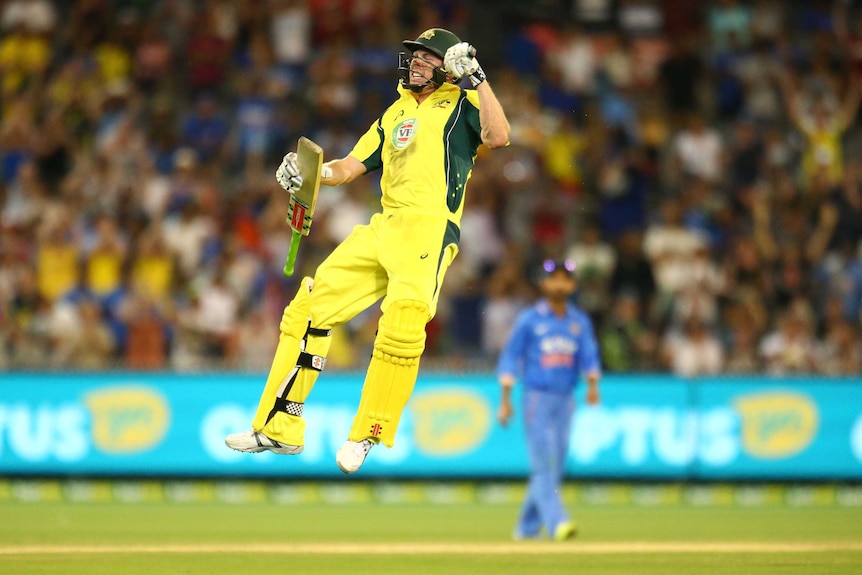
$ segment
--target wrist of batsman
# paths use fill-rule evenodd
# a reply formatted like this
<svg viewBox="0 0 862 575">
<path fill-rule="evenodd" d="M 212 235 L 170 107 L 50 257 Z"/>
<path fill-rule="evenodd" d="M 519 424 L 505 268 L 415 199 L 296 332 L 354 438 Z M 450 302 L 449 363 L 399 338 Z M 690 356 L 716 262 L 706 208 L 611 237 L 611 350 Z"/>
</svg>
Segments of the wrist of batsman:
<svg viewBox="0 0 862 575">
<path fill-rule="evenodd" d="M 469 77 L 472 85 L 474 88 L 486 81 L 487 78 L 481 66 L 482 65 L 478 65 L 475 71 L 471 73 Z"/>
</svg>

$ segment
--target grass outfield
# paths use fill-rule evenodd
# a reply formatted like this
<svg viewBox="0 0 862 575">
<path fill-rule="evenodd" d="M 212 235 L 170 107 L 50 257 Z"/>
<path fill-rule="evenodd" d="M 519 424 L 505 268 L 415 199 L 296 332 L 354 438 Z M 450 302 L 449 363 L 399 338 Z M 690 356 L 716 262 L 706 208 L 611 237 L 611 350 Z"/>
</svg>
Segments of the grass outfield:
<svg viewBox="0 0 862 575">
<path fill-rule="evenodd" d="M 206 503 L 82 503 L 56 502 L 24 503 L 9 501 L 0 503 L 0 574 L 128 575 L 195 574 L 215 575 L 276 573 L 357 575 L 414 574 L 489 574 L 498 575 L 609 574 L 690 575 L 723 574 L 791 574 L 844 575 L 862 572 L 862 507 L 823 507 L 767 506 L 701 507 L 682 505 L 665 507 L 619 506 L 593 506 L 574 511 L 582 532 L 571 542 L 512 542 L 509 537 L 517 511 L 513 504 L 298 504 L 294 505 Z"/>
</svg>

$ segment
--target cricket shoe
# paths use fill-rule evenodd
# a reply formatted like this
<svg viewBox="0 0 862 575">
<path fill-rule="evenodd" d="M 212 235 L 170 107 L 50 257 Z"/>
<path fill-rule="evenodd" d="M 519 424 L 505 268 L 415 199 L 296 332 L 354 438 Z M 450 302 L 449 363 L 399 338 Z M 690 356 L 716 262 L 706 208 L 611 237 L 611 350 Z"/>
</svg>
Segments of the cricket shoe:
<svg viewBox="0 0 862 575">
<path fill-rule="evenodd" d="M 552 538 L 556 541 L 565 541 L 574 538 L 577 533 L 577 527 L 572 521 L 566 521 L 557 525 Z"/>
<path fill-rule="evenodd" d="M 348 440 L 339 449 L 336 454 L 336 462 L 341 471 L 347 474 L 351 474 L 357 471 L 361 467 L 365 460 L 367 455 L 375 444 L 371 439 L 363 439 L 362 441 L 356 442 Z"/>
<path fill-rule="evenodd" d="M 271 451 L 278 454 L 284 454 L 293 455 L 301 453 L 305 447 L 301 445 L 294 445 L 284 444 L 270 438 L 260 432 L 249 430 L 244 432 L 236 433 L 228 435 L 225 440 L 225 444 L 230 448 L 238 451 L 255 453 L 265 451 Z"/>
</svg>

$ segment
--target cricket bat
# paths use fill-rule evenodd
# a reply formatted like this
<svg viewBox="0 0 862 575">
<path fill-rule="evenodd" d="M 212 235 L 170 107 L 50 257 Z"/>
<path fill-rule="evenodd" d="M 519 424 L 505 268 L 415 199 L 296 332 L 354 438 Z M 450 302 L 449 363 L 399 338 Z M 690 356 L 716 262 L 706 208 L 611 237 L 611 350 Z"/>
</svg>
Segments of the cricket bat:
<svg viewBox="0 0 862 575">
<path fill-rule="evenodd" d="M 297 149 L 297 164 L 304 181 L 300 188 L 289 199 L 288 211 L 286 220 L 292 229 L 292 237 L 289 251 L 283 271 L 285 276 L 291 276 L 294 272 L 294 267 L 301 238 L 309 234 L 313 218 L 320 185 L 320 179 L 323 161 L 323 151 L 320 146 L 304 136 L 299 138 Z"/>
</svg>

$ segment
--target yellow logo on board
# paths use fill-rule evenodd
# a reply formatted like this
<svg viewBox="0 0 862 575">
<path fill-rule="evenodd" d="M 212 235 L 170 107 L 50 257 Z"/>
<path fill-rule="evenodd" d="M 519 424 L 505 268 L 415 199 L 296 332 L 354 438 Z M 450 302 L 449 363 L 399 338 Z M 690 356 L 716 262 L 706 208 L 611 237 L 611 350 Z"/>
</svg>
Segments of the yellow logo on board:
<svg viewBox="0 0 862 575">
<path fill-rule="evenodd" d="M 459 389 L 437 390 L 420 394 L 412 399 L 411 408 L 414 417 L 415 439 L 417 448 L 426 455 L 439 456 L 449 456 L 467 453 L 474 449 L 484 441 L 489 433 L 491 420 L 491 410 L 486 400 L 481 396 Z"/>
<path fill-rule="evenodd" d="M 152 389 L 129 387 L 118 387 L 95 392 L 86 397 L 86 404 L 91 413 L 93 440 L 96 447 L 103 452 L 116 454 L 141 452 L 151 448 L 159 443 L 167 432 L 169 420 L 169 408 L 164 398 Z"/>
<path fill-rule="evenodd" d="M 764 393 L 742 396 L 735 401 L 742 423 L 742 447 L 751 456 L 764 459 L 778 459 L 792 456 L 804 450 L 812 441 L 817 433 L 819 422 L 819 414 L 816 406 L 808 397 L 793 393 Z"/>
</svg>

